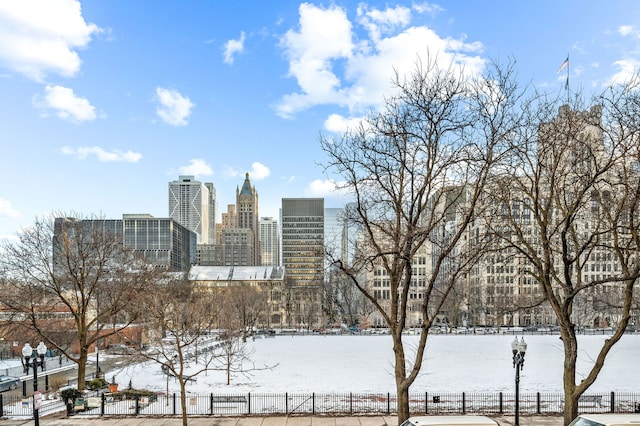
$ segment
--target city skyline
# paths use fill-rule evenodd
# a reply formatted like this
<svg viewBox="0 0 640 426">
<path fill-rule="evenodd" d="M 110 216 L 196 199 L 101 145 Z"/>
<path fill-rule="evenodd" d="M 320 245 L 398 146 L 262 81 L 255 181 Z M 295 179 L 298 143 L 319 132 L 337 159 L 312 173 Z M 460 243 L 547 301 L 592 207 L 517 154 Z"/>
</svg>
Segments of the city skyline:
<svg viewBox="0 0 640 426">
<path fill-rule="evenodd" d="M 125 213 L 148 213 L 158 218 L 167 217 L 166 184 L 185 174 L 215 185 L 220 213 L 235 202 L 234 192 L 247 172 L 260 197 L 260 216 L 277 218 L 282 198 L 325 198 L 325 207 L 342 207 L 351 200 L 332 192 L 335 176 L 326 176 L 320 164 L 325 160 L 318 141 L 320 134 L 333 138 L 389 96 L 394 69 L 406 74 L 420 57 L 435 53 L 443 65 L 455 58 L 470 73 L 479 72 L 487 61 L 515 60 L 520 80 L 553 94 L 562 93 L 569 78 L 571 91 L 599 91 L 612 82 L 626 79 L 640 64 L 635 53 L 640 45 L 640 8 L 631 0 L 609 2 L 551 1 L 506 4 L 497 1 L 479 2 L 344 1 L 336 2 L 189 2 L 81 2 L 74 0 L 9 0 L 0 3 L 0 112 L 3 117 L 1 132 L 0 238 L 14 238 L 20 228 L 32 226 L 35 217 L 57 212 L 71 212 L 115 218 Z"/>
</svg>

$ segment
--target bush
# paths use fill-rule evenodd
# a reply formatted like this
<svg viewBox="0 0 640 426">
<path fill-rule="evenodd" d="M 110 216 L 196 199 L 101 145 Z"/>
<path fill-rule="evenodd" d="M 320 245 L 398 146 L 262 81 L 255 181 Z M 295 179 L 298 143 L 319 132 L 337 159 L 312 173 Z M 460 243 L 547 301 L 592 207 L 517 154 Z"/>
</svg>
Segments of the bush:
<svg viewBox="0 0 640 426">
<path fill-rule="evenodd" d="M 87 388 L 90 390 L 98 390 L 103 388 L 107 386 L 107 381 L 103 378 L 95 378 L 87 382 Z"/>
<path fill-rule="evenodd" d="M 60 393 L 62 400 L 66 403 L 70 398 L 73 402 L 77 398 L 83 397 L 83 392 L 75 388 L 69 388 L 62 390 Z"/>
<path fill-rule="evenodd" d="M 67 384 L 67 380 L 62 377 L 56 376 L 50 376 L 49 381 L 49 388 L 54 392 L 58 392 L 58 390 Z"/>
<path fill-rule="evenodd" d="M 153 402 L 157 400 L 157 395 L 154 391 L 142 389 L 128 389 L 120 391 L 111 394 L 114 398 L 116 400 L 134 399 L 144 397 L 148 397 L 149 401 Z"/>
</svg>

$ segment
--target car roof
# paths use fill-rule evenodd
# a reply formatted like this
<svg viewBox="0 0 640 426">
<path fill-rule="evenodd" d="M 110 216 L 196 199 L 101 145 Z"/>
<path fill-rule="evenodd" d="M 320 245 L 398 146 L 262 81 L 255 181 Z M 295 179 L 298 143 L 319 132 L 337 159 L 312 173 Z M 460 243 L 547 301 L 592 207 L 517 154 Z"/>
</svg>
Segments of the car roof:
<svg viewBox="0 0 640 426">
<path fill-rule="evenodd" d="M 579 417 L 590 420 L 600 423 L 609 424 L 640 424 L 640 414 L 581 414 Z"/>
<path fill-rule="evenodd" d="M 478 425 L 476 426 L 485 425 L 498 425 L 498 422 L 486 416 L 466 415 L 462 416 L 423 416 L 411 417 L 409 420 L 414 424 L 418 426 L 427 425 L 431 426 L 446 425 Z"/>
</svg>

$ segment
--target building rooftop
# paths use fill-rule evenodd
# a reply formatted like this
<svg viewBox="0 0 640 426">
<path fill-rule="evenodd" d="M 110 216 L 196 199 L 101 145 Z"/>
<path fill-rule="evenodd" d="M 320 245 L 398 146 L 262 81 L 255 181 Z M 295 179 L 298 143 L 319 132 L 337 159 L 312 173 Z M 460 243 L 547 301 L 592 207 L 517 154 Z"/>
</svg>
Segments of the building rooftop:
<svg viewBox="0 0 640 426">
<path fill-rule="evenodd" d="M 200 266 L 196 265 L 191 267 L 189 274 L 189 280 L 206 281 L 218 280 L 231 281 L 264 280 L 282 280 L 284 273 L 284 267 L 268 266 Z"/>
</svg>

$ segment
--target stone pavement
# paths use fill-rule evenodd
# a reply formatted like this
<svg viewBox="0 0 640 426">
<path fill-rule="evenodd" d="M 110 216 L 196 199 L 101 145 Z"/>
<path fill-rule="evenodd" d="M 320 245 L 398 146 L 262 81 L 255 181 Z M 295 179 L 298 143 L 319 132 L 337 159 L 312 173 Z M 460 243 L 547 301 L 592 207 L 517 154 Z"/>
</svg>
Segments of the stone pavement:
<svg viewBox="0 0 640 426">
<path fill-rule="evenodd" d="M 258 416 L 244 417 L 189 417 L 188 422 L 189 426 L 393 426 L 397 426 L 397 420 L 395 416 L 351 416 L 347 417 L 319 416 L 272 416 L 262 417 Z M 39 422 L 41 426 L 182 426 L 182 418 L 170 417 L 81 417 L 77 416 L 68 418 L 43 417 Z M 520 426 L 562 426 L 563 422 L 561 416 L 520 416 Z M 33 419 L 23 420 L 0 420 L 0 426 L 20 426 L 33 425 Z M 514 422 L 513 416 L 509 417 L 503 416 L 494 418 L 503 426 L 512 426 Z"/>
</svg>

